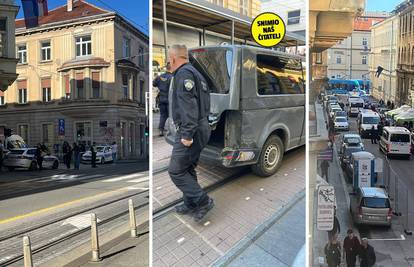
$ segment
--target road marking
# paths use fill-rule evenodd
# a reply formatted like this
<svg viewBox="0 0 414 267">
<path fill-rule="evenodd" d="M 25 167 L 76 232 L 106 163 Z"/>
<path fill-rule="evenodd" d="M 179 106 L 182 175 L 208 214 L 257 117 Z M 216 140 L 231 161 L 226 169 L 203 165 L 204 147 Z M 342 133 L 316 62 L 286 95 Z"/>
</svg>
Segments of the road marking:
<svg viewBox="0 0 414 267">
<path fill-rule="evenodd" d="M 369 239 L 367 240 L 376 241 L 402 241 L 406 240 L 405 236 L 401 234 L 401 237 L 399 238 L 381 239 Z"/>
<path fill-rule="evenodd" d="M 134 186 L 130 186 L 125 189 L 130 190 L 149 190 L 149 188 L 141 187 Z"/>
<path fill-rule="evenodd" d="M 143 177 L 145 178 L 141 178 L 127 181 L 129 183 L 140 183 L 144 182 L 149 181 L 149 177 Z"/>
<path fill-rule="evenodd" d="M 182 243 L 185 239 L 186 238 L 182 237 L 176 241 L 178 242 L 176 243 Z"/>
<path fill-rule="evenodd" d="M 124 187 L 111 191 L 105 192 L 95 195 L 87 197 L 77 199 L 63 203 L 53 206 L 37 210 L 24 214 L 19 215 L 1 220 L 0 221 L 0 225 L 3 224 L 8 223 L 38 215 L 51 211 L 61 208 L 69 206 L 80 203 L 84 201 L 90 200 L 113 194 L 118 192 L 127 191 L 129 190 L 128 187 Z"/>
<path fill-rule="evenodd" d="M 137 178 L 141 177 L 145 175 L 145 173 L 141 173 L 137 174 L 131 174 L 118 177 L 104 180 L 101 182 L 116 182 L 129 179 L 133 178 Z"/>
<path fill-rule="evenodd" d="M 85 228 L 89 227 L 91 224 L 91 214 L 83 214 L 75 216 L 74 216 L 67 219 L 60 225 L 64 226 L 62 225 L 68 225 L 68 224 L 73 226 L 79 230 Z M 97 221 L 98 223 L 101 221 L 97 216 Z"/>
</svg>

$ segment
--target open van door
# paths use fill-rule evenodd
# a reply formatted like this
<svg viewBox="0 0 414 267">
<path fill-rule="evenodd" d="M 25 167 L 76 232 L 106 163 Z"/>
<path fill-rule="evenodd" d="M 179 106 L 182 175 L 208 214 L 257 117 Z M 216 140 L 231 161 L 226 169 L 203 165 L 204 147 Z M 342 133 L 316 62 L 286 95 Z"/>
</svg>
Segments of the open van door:
<svg viewBox="0 0 414 267">
<path fill-rule="evenodd" d="M 189 59 L 193 66 L 203 75 L 207 82 L 211 92 L 210 110 L 209 121 L 210 125 L 214 130 L 224 111 L 229 110 L 239 110 L 240 89 L 240 78 L 240 68 L 236 68 L 238 61 L 238 53 L 241 53 L 240 50 L 232 46 L 214 46 L 212 47 L 203 47 L 191 49 L 189 52 Z M 167 132 L 166 139 L 168 143 L 172 144 L 175 138 L 176 132 L 175 126 L 170 116 L 166 123 Z M 172 93 L 172 88 L 170 88 L 170 96 Z M 170 104 L 170 115 L 171 113 L 171 102 Z"/>
</svg>

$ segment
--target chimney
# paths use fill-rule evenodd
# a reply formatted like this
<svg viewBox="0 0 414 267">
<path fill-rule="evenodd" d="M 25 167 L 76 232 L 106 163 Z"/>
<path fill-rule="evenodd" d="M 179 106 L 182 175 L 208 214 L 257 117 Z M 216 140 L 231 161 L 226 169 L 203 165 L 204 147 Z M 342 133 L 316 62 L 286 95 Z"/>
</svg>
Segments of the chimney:
<svg viewBox="0 0 414 267">
<path fill-rule="evenodd" d="M 70 12 L 73 10 L 73 0 L 67 0 L 67 11 Z"/>
</svg>

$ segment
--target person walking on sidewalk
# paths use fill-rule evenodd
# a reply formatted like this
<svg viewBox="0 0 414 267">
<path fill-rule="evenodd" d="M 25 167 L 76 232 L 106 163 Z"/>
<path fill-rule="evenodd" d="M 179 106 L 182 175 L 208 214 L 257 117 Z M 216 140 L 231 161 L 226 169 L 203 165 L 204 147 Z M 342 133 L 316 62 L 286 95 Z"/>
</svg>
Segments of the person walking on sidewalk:
<svg viewBox="0 0 414 267">
<path fill-rule="evenodd" d="M 73 142 L 73 147 L 74 163 L 74 168 L 75 170 L 79 170 L 80 164 L 80 146 L 75 142 L 74 144 Z"/>
<path fill-rule="evenodd" d="M 337 214 L 336 209 L 336 205 L 334 208 L 334 218 L 333 227 L 331 231 L 328 231 L 328 238 L 330 241 L 335 240 L 337 239 L 341 229 L 340 228 L 340 224 L 338 219 L 336 215 Z"/>
<path fill-rule="evenodd" d="M 328 180 L 328 176 L 329 164 L 328 160 L 323 160 L 321 164 L 321 170 L 322 178 L 325 178 L 325 180 Z"/>
<path fill-rule="evenodd" d="M 377 138 L 378 140 L 377 134 L 377 130 L 376 130 L 374 125 L 373 125 L 370 131 L 370 136 L 372 145 L 373 144 L 377 144 Z"/>
<path fill-rule="evenodd" d="M 96 144 L 94 141 L 90 149 L 91 153 L 91 164 L 92 168 L 97 168 L 96 164 L 96 160 L 97 152 Z"/>
<path fill-rule="evenodd" d="M 326 258 L 327 263 L 329 267 L 339 267 L 341 262 L 341 247 L 339 241 L 336 239 L 333 240 L 328 242 L 325 246 L 324 250 Z"/>
<path fill-rule="evenodd" d="M 360 266 L 363 267 L 373 267 L 376 262 L 376 257 L 374 249 L 372 246 L 368 244 L 368 240 L 367 238 L 363 238 L 362 240 L 362 244 L 360 247 L 359 255 L 360 259 Z"/>
<path fill-rule="evenodd" d="M 349 229 L 343 243 L 343 247 L 344 251 L 343 256 L 344 260 L 346 256 L 346 261 L 347 267 L 355 267 L 356 265 L 356 260 L 360 247 L 360 243 L 359 239 L 355 236 L 352 229 Z"/>
<path fill-rule="evenodd" d="M 117 143 L 115 142 L 113 142 L 111 146 L 112 154 L 113 163 L 115 164 L 117 160 Z"/>
<path fill-rule="evenodd" d="M 177 213 L 182 214 L 192 214 L 196 222 L 201 222 L 204 217 L 214 206 L 214 202 L 201 187 L 197 180 L 197 175 L 195 169 L 198 163 L 201 152 L 207 144 L 210 138 L 211 130 L 208 121 L 208 117 L 210 109 L 210 90 L 206 81 L 202 74 L 189 63 L 188 52 L 186 45 L 173 45 L 169 51 L 169 61 L 173 72 L 171 106 L 172 113 L 171 115 L 177 130 L 168 171 L 169 175 L 176 186 L 183 194 L 184 203 L 175 207 Z"/>
<path fill-rule="evenodd" d="M 158 97 L 159 108 L 160 112 L 159 131 L 159 136 L 163 136 L 164 135 L 164 131 L 165 123 L 169 115 L 169 92 L 171 80 L 172 79 L 171 66 L 169 62 L 168 62 L 166 66 L 166 72 L 156 77 L 153 82 L 153 86 L 158 88 L 159 92 L 157 97 Z"/>
</svg>

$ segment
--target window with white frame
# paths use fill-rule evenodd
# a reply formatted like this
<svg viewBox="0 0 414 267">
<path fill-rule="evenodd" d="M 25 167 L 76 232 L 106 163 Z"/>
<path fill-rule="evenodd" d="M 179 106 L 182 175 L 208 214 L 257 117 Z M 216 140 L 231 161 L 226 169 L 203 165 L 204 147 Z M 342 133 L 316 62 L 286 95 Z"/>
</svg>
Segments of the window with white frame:
<svg viewBox="0 0 414 267">
<path fill-rule="evenodd" d="M 248 0 L 239 0 L 239 10 L 240 14 L 244 15 L 248 15 Z"/>
<path fill-rule="evenodd" d="M 368 45 L 368 41 L 366 37 L 363 37 L 362 40 L 362 44 L 363 46 L 367 46 Z"/>
<path fill-rule="evenodd" d="M 144 48 L 142 47 L 140 47 L 138 52 L 139 54 L 139 58 L 138 56 L 139 60 L 139 66 L 143 67 L 144 65 Z"/>
<path fill-rule="evenodd" d="M 337 55 L 336 60 L 337 65 L 338 64 L 342 64 L 342 57 L 339 55 Z"/>
<path fill-rule="evenodd" d="M 53 125 L 48 123 L 49 124 L 42 124 L 42 142 L 45 144 L 49 144 L 53 142 L 54 141 L 54 137 L 53 135 L 54 131 L 53 130 Z"/>
<path fill-rule="evenodd" d="M 7 50 L 6 52 L 7 46 L 6 42 L 7 38 L 6 36 L 7 32 L 6 30 L 7 28 L 7 19 L 5 18 L 0 18 L 0 58 L 3 57 L 7 57 Z"/>
<path fill-rule="evenodd" d="M 43 87 L 42 90 L 42 96 L 43 102 L 50 102 L 51 100 L 51 88 L 49 87 Z"/>
<path fill-rule="evenodd" d="M 78 57 L 92 55 L 92 45 L 91 36 L 89 35 L 87 36 L 82 36 L 76 37 L 76 56 Z"/>
<path fill-rule="evenodd" d="M 29 142 L 29 126 L 26 124 L 21 124 L 17 126 L 18 130 L 18 135 L 22 137 L 26 142 Z"/>
<path fill-rule="evenodd" d="M 23 64 L 27 63 L 27 48 L 26 44 L 21 44 L 17 46 L 17 56 L 19 60 L 18 62 L 19 64 Z"/>
<path fill-rule="evenodd" d="M 290 25 L 299 24 L 300 20 L 300 16 L 301 10 L 299 9 L 300 10 L 296 10 L 290 11 L 288 13 L 288 20 L 287 24 Z"/>
<path fill-rule="evenodd" d="M 46 41 L 41 42 L 41 61 L 50 61 L 51 59 L 51 44 L 50 40 Z"/>
<path fill-rule="evenodd" d="M 26 104 L 27 102 L 27 88 L 21 88 L 19 89 L 18 90 L 18 103 L 21 104 Z"/>
<path fill-rule="evenodd" d="M 121 57 L 125 58 L 129 58 L 130 56 L 130 39 L 126 38 L 123 38 L 123 56 Z"/>
<path fill-rule="evenodd" d="M 367 63 L 367 56 L 365 55 L 363 56 L 362 57 L 362 64 L 366 65 Z"/>
<path fill-rule="evenodd" d="M 123 75 L 122 73 L 122 83 L 123 95 L 123 99 L 128 99 L 129 97 L 129 79 L 128 74 L 124 73 Z"/>
</svg>

